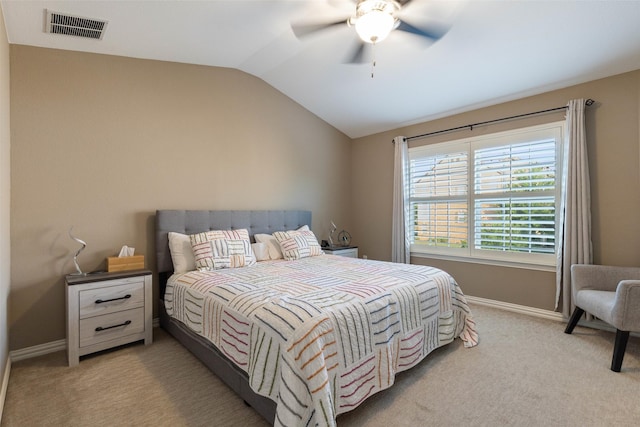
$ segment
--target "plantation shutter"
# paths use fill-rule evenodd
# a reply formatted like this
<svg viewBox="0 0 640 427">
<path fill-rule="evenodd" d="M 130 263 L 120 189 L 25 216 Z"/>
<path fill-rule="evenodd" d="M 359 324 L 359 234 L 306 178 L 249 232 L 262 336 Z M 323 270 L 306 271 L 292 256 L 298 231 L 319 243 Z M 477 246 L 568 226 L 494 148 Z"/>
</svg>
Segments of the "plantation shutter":
<svg viewBox="0 0 640 427">
<path fill-rule="evenodd" d="M 556 143 L 555 137 L 535 141 L 484 148 L 479 148 L 474 151 L 474 249 L 528 253 L 553 254 L 555 249 Z"/>
<path fill-rule="evenodd" d="M 438 247 L 445 247 L 456 248 L 467 247 L 468 241 L 468 151 L 457 149 L 436 153 L 424 148 L 424 150 L 415 150 L 410 158 L 410 209 L 412 241 L 416 244 Z"/>
</svg>

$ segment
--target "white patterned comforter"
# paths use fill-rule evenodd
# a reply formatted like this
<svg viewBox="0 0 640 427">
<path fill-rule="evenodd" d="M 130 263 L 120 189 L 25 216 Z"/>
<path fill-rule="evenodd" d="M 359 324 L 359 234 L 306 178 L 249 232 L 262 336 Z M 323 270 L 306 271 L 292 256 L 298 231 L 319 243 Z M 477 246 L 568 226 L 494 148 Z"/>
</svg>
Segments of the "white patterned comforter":
<svg viewBox="0 0 640 427">
<path fill-rule="evenodd" d="M 364 260 L 328 255 L 322 255 L 293 261 L 266 261 L 250 267 L 203 272 L 195 271 L 173 276 L 168 281 L 165 298 L 167 312 L 210 341 L 249 375 L 250 384 L 255 392 L 277 402 L 276 425 L 291 426 L 314 425 L 334 426 L 336 415 L 353 409 L 371 395 L 392 385 L 396 373 L 413 367 L 433 350 L 460 336 L 466 348 L 477 345 L 475 326 L 464 296 L 456 282 L 449 274 L 431 267 Z"/>
</svg>

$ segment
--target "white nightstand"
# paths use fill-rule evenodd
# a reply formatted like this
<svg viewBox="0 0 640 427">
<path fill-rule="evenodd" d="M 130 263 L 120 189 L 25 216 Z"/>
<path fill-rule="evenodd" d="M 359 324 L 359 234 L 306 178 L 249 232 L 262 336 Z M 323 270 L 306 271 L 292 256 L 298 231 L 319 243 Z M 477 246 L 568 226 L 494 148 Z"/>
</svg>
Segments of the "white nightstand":
<svg viewBox="0 0 640 427">
<path fill-rule="evenodd" d="M 143 339 L 146 345 L 151 344 L 153 335 L 152 324 L 152 274 L 150 270 L 135 270 L 107 273 L 88 274 L 84 276 L 66 275 L 67 339 L 68 365 L 73 366 L 78 365 L 81 356 Z"/>
<path fill-rule="evenodd" d="M 323 247 L 322 249 L 326 254 L 330 254 L 335 255 L 347 257 L 358 258 L 358 246 L 348 246 L 344 247 L 338 246 L 333 246 L 331 247 Z"/>
</svg>

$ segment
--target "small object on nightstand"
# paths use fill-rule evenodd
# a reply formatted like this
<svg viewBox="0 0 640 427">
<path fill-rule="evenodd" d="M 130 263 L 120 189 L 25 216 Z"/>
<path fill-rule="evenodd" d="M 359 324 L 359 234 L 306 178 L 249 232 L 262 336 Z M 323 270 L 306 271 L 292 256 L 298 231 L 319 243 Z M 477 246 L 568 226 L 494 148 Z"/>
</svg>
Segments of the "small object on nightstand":
<svg viewBox="0 0 640 427">
<path fill-rule="evenodd" d="M 354 258 L 358 258 L 358 246 L 334 246 L 330 247 L 326 247 L 321 249 L 327 254 L 335 255 Z"/>
<path fill-rule="evenodd" d="M 73 225 L 69 230 L 68 234 L 71 239 L 81 244 L 81 247 L 78 249 L 73 258 L 74 266 L 75 264 L 76 271 L 75 273 L 71 273 L 71 275 L 76 276 L 83 276 L 87 273 L 83 273 L 77 261 L 77 259 L 79 255 L 86 247 L 86 242 L 72 235 L 71 232 L 73 228 Z"/>
<path fill-rule="evenodd" d="M 350 233 L 345 230 L 342 230 L 339 234 L 338 236 L 340 243 L 343 247 L 349 247 L 351 242 L 351 237 Z"/>
<path fill-rule="evenodd" d="M 128 270 L 139 270 L 145 268 L 145 264 L 144 255 L 135 255 L 135 248 L 124 245 L 121 249 L 118 256 L 112 257 L 107 257 L 107 271 L 112 272 Z"/>
<path fill-rule="evenodd" d="M 143 255 L 133 255 L 135 256 L 112 257 L 107 257 L 107 271 L 110 272 L 144 269 L 145 260 Z"/>
<path fill-rule="evenodd" d="M 152 321 L 152 274 L 150 270 L 128 271 L 100 273 L 81 276 L 73 275 L 66 275 L 67 337 L 68 366 L 76 366 L 81 356 L 144 339 L 145 345 L 151 344 L 153 336 Z"/>
<path fill-rule="evenodd" d="M 333 221 L 331 221 L 331 228 L 330 233 L 328 239 L 328 244 L 329 246 L 333 246 L 335 244 L 333 239 L 333 235 L 337 229 L 337 227 Z"/>
</svg>

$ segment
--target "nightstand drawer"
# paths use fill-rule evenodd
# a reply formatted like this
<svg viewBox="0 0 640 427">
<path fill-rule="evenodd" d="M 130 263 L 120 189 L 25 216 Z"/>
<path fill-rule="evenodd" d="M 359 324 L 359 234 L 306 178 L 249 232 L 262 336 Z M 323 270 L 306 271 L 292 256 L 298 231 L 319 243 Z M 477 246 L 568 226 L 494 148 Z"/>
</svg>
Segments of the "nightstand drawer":
<svg viewBox="0 0 640 427">
<path fill-rule="evenodd" d="M 144 306 L 144 280 L 137 279 L 131 283 L 126 283 L 121 284 L 115 283 L 111 286 L 83 290 L 79 292 L 80 314 L 80 319 L 84 319 L 92 316 L 103 315 L 133 308 Z"/>
<path fill-rule="evenodd" d="M 144 307 L 97 316 L 86 319 L 80 321 L 80 348 L 85 347 L 106 341 L 142 332 L 145 330 L 144 313 Z"/>
</svg>

